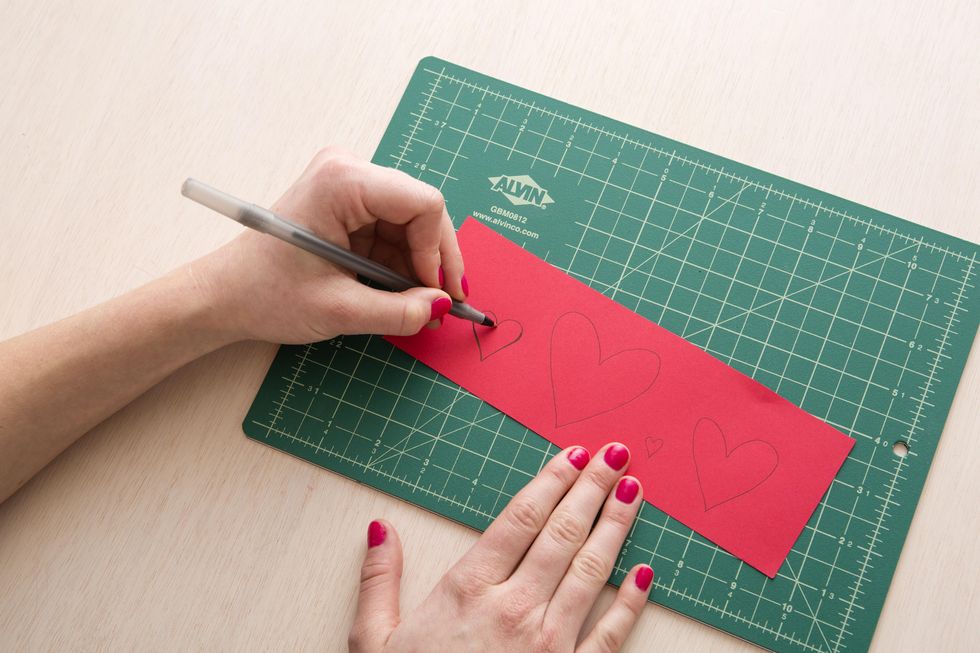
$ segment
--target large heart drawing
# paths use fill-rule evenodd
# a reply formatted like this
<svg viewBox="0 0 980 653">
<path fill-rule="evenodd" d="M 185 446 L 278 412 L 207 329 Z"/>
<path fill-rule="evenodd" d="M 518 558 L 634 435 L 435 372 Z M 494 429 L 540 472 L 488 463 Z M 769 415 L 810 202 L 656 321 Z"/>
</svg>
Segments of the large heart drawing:
<svg viewBox="0 0 980 653">
<path fill-rule="evenodd" d="M 693 435 L 693 456 L 704 505 L 706 511 L 748 493 L 766 481 L 774 472 L 778 464 L 778 454 L 772 445 L 762 440 L 749 440 L 729 451 L 724 434 L 716 422 L 708 418 L 701 418 L 696 424 Z"/>
<path fill-rule="evenodd" d="M 523 327 L 518 321 L 511 319 L 498 320 L 496 314 L 491 311 L 484 312 L 493 319 L 495 326 L 491 329 L 481 327 L 478 329 L 475 323 L 471 323 L 481 362 L 505 349 L 519 341 L 523 335 Z"/>
<path fill-rule="evenodd" d="M 551 340 L 550 368 L 555 408 L 555 424 L 559 427 L 578 422 L 615 410 L 636 399 L 651 387 L 659 374 L 660 358 L 655 352 L 645 349 L 626 349 L 604 357 L 595 325 L 587 316 L 576 312 L 568 312 L 559 317 L 553 328 Z"/>
</svg>

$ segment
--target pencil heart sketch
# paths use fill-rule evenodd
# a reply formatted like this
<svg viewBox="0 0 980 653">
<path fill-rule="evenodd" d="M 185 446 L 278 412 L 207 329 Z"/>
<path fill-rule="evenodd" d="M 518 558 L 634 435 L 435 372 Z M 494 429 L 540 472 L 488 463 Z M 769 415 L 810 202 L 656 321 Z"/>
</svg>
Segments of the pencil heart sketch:
<svg viewBox="0 0 980 653">
<path fill-rule="evenodd" d="M 477 327 L 476 323 L 471 323 L 471 327 L 478 350 L 481 362 L 515 344 L 520 340 L 524 332 L 521 322 L 511 319 L 498 320 L 497 315 L 491 311 L 483 311 L 495 322 L 495 327 L 491 328 Z"/>
<path fill-rule="evenodd" d="M 778 455 L 772 444 L 758 439 L 745 442 L 730 450 L 724 433 L 716 422 L 709 418 L 701 418 L 696 424 L 692 439 L 692 448 L 697 476 L 706 512 L 716 507 L 746 494 L 764 483 L 774 472 L 778 464 Z"/>
<path fill-rule="evenodd" d="M 578 422 L 615 410 L 631 402 L 649 390 L 657 378 L 660 368 L 660 357 L 656 352 L 646 349 L 626 349 L 604 356 L 596 327 L 592 320 L 581 312 L 567 312 L 555 321 L 551 338 L 550 367 L 555 413 L 555 425 L 559 427 Z"/>
</svg>

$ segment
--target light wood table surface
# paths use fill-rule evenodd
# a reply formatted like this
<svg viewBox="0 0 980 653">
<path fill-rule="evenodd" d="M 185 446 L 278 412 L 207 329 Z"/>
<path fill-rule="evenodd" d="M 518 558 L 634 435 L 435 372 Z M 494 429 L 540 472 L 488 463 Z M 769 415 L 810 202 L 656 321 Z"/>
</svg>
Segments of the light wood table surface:
<svg viewBox="0 0 980 653">
<path fill-rule="evenodd" d="M 231 238 L 239 228 L 179 197 L 179 184 L 189 174 L 267 205 L 296 177 L 319 146 L 339 143 L 369 158 L 418 59 L 431 54 L 973 241 L 980 241 L 980 54 L 980 7 L 970 0 L 914 3 L 571 2 L 121 2 L 4 2 L 0 27 L 0 338 L 12 337 L 137 286 Z M 0 650 L 337 650 L 345 647 L 368 520 L 382 515 L 396 524 L 407 548 L 402 605 L 409 610 L 477 536 L 473 531 L 245 439 L 239 425 L 275 352 L 274 345 L 249 343 L 224 349 L 180 371 L 80 440 L 0 508 Z M 875 636 L 874 651 L 967 650 L 977 646 L 980 572 L 980 447 L 977 442 L 980 363 L 974 347 Z M 628 651 L 750 651 L 752 646 L 651 604 L 642 617 Z"/>
</svg>

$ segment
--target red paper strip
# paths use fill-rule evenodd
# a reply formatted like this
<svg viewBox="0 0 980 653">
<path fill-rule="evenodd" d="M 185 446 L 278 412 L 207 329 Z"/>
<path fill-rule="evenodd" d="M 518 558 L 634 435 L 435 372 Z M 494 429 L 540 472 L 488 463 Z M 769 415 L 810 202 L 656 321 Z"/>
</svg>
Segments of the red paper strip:
<svg viewBox="0 0 980 653">
<path fill-rule="evenodd" d="M 440 329 L 405 338 L 389 338 L 392 343 L 559 446 L 582 445 L 594 452 L 609 440 L 620 440 L 633 451 L 630 473 L 641 480 L 647 501 L 773 578 L 855 442 L 704 351 L 575 280 L 471 218 L 458 231 L 474 306 L 495 313 L 499 327 L 488 329 L 449 317 Z"/>
</svg>

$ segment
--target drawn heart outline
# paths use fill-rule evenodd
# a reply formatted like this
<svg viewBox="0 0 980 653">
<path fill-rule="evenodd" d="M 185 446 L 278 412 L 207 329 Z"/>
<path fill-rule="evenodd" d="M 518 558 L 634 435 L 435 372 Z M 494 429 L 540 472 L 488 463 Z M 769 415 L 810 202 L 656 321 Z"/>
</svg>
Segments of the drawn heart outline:
<svg viewBox="0 0 980 653">
<path fill-rule="evenodd" d="M 692 450 L 696 473 L 703 500 L 705 512 L 748 493 L 762 484 L 774 473 L 779 461 L 778 453 L 772 445 L 760 439 L 749 440 L 730 450 L 723 431 L 713 419 L 703 417 L 696 423 L 692 437 Z"/>
<path fill-rule="evenodd" d="M 651 436 L 647 436 L 644 441 L 648 460 L 655 455 L 662 449 L 664 442 L 662 438 L 654 438 Z"/>
<path fill-rule="evenodd" d="M 552 385 L 556 427 L 577 423 L 620 408 L 633 401 L 650 389 L 659 375 L 661 359 L 655 351 L 639 348 L 622 350 L 604 357 L 595 323 L 587 316 L 578 312 L 568 312 L 560 315 L 553 326 L 549 356 L 549 368 Z"/>
<path fill-rule="evenodd" d="M 488 334 L 494 334 L 499 342 L 493 343 L 484 350 L 484 343 L 481 339 L 476 323 L 470 323 L 477 346 L 481 362 L 518 342 L 522 337 L 524 332 L 522 324 L 516 320 L 510 319 L 498 320 L 497 315 L 491 311 L 483 311 L 493 319 L 495 325 L 492 329 L 483 331 Z M 508 333 L 515 334 L 511 339 L 506 338 Z"/>
</svg>

